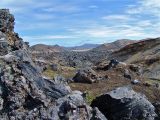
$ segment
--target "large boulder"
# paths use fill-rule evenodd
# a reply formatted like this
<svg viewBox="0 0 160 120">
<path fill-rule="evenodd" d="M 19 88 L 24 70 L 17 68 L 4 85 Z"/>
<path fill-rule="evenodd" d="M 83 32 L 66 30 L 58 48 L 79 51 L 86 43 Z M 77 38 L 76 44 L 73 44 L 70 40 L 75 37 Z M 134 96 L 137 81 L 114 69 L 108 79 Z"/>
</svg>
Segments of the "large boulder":
<svg viewBox="0 0 160 120">
<path fill-rule="evenodd" d="M 93 107 L 98 107 L 99 109 L 108 119 L 113 120 L 154 120 L 157 115 L 156 115 L 154 106 L 150 103 L 144 95 L 135 92 L 129 87 L 120 87 L 112 91 L 102 95 L 98 97 L 94 100 L 93 101 L 91 105 Z"/>
<path fill-rule="evenodd" d="M 138 74 L 136 75 L 142 75 L 143 71 L 142 67 L 138 65 L 132 64 L 129 65 L 130 70 L 131 70 L 136 73 Z"/>
<path fill-rule="evenodd" d="M 92 83 L 97 81 L 98 80 L 98 76 L 95 71 L 90 68 L 85 68 L 80 70 L 79 70 L 73 79 L 75 82 L 84 83 Z"/>
</svg>

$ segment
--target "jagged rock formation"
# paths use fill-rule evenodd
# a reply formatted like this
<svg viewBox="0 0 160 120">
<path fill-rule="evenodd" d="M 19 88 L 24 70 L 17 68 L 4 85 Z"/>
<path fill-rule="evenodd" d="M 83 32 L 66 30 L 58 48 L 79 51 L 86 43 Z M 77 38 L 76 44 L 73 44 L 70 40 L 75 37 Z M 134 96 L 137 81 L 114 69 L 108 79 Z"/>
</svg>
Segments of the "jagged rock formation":
<svg viewBox="0 0 160 120">
<path fill-rule="evenodd" d="M 144 95 L 136 93 L 129 87 L 121 87 L 102 95 L 98 97 L 94 100 L 93 101 L 91 105 L 93 107 L 98 107 L 101 112 L 110 120 L 155 120 L 156 116 L 157 117 L 154 106 L 150 103 Z"/>
<path fill-rule="evenodd" d="M 17 33 L 14 32 L 14 17 L 10 14 L 8 9 L 1 9 L 0 12 L 0 116 L 1 120 L 79 120 L 77 119 L 86 120 L 90 119 L 93 120 L 105 120 L 106 118 L 100 113 L 98 109 L 93 109 L 86 104 L 82 96 L 82 92 L 76 92 L 72 91 L 68 85 L 64 83 L 58 83 L 54 81 L 43 78 L 41 74 L 32 61 L 28 52 L 28 45 L 19 37 Z"/>
</svg>

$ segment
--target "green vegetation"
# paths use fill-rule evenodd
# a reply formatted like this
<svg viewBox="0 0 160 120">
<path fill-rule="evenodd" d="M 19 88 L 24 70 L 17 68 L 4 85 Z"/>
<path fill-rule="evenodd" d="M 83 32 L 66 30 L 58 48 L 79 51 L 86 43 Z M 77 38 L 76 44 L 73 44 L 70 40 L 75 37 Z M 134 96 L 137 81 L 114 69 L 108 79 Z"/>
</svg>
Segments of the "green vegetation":
<svg viewBox="0 0 160 120">
<path fill-rule="evenodd" d="M 62 67 L 62 71 L 61 72 L 62 76 L 64 76 L 66 78 L 73 78 L 75 76 L 76 70 L 75 68 L 71 67 Z"/>
<path fill-rule="evenodd" d="M 47 69 L 43 72 L 43 76 L 44 75 L 52 79 L 56 76 L 54 75 L 57 75 L 57 71 L 54 71 L 49 68 Z"/>
<path fill-rule="evenodd" d="M 93 102 L 92 101 L 97 97 L 93 95 L 91 91 L 89 93 L 88 91 L 86 97 L 86 101 L 89 105 Z"/>
<path fill-rule="evenodd" d="M 63 67 L 61 65 L 57 71 L 53 71 L 49 66 L 43 73 L 43 76 L 44 74 L 47 78 L 48 77 L 52 79 L 57 75 L 61 75 L 66 78 L 70 78 L 74 77 L 75 73 L 76 73 L 76 69 L 72 67 Z"/>
</svg>

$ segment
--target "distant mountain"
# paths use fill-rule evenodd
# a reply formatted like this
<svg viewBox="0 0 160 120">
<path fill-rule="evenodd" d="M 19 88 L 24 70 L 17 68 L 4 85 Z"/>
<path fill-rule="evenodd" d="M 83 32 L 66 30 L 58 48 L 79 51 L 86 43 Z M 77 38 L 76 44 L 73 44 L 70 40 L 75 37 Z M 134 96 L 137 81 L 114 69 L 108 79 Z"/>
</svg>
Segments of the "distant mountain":
<svg viewBox="0 0 160 120">
<path fill-rule="evenodd" d="M 103 44 L 93 49 L 93 51 L 105 51 L 112 52 L 118 50 L 123 47 L 129 44 L 131 44 L 136 42 L 138 42 L 134 40 L 122 39 L 120 40 L 118 40 L 114 42 L 108 43 Z"/>
<path fill-rule="evenodd" d="M 42 44 L 39 44 L 35 45 L 30 47 L 30 48 L 32 52 L 57 52 L 72 51 L 85 51 L 90 50 L 99 46 L 101 45 L 99 44 L 86 44 L 79 46 L 69 47 L 65 47 L 57 45 L 48 45 Z"/>
<path fill-rule="evenodd" d="M 30 48 L 32 52 L 62 52 L 66 50 L 64 47 L 57 45 L 46 45 L 42 44 L 39 44 L 35 45 L 30 47 Z"/>
<path fill-rule="evenodd" d="M 72 51 L 86 51 L 97 47 L 101 45 L 99 44 L 84 44 L 80 46 L 71 47 L 67 48 Z"/>
</svg>

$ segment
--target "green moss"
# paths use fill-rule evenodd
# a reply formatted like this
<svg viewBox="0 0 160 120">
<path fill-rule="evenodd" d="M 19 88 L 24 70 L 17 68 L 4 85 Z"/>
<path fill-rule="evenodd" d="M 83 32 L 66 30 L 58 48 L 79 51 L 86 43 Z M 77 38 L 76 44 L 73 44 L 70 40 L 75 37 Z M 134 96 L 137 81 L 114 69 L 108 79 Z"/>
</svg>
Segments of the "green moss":
<svg viewBox="0 0 160 120">
<path fill-rule="evenodd" d="M 90 105 L 92 102 L 92 101 L 97 97 L 93 95 L 92 92 L 87 92 L 86 98 L 86 102 Z"/>
<path fill-rule="evenodd" d="M 43 74 L 44 75 L 52 79 L 56 76 L 54 75 L 57 75 L 57 71 L 54 71 L 50 69 L 48 69 L 44 71 Z"/>
</svg>

